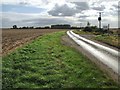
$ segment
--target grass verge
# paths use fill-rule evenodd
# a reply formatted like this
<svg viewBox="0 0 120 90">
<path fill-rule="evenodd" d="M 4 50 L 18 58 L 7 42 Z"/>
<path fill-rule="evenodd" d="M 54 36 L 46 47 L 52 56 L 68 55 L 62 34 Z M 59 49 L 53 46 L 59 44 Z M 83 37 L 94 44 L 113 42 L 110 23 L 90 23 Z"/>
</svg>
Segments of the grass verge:
<svg viewBox="0 0 120 90">
<path fill-rule="evenodd" d="M 117 35 L 112 34 L 112 35 L 107 34 L 103 34 L 95 32 L 87 32 L 75 30 L 73 32 L 80 35 L 90 35 L 94 35 L 94 37 L 92 36 L 91 39 L 95 40 L 108 44 L 108 45 L 116 47 L 120 49 L 120 42 L 119 44 L 120 37 Z"/>
<path fill-rule="evenodd" d="M 93 32 L 87 32 L 80 30 L 74 30 L 73 32 L 77 34 L 84 35 L 88 35 L 86 34 L 90 35 L 93 35 Z"/>
<path fill-rule="evenodd" d="M 110 45 L 116 47 L 120 49 L 120 42 L 119 44 L 120 37 L 119 36 L 107 35 L 98 35 L 94 37 L 94 39 L 102 42 Z"/>
<path fill-rule="evenodd" d="M 104 74 L 96 67 L 84 56 L 73 49 L 69 47 L 65 46 L 60 43 L 60 38 L 66 33 L 64 32 L 58 32 L 56 33 L 48 34 L 41 37 L 37 39 L 23 47 L 18 49 L 12 53 L 8 55 L 3 57 L 2 64 L 3 62 L 3 69 L 2 67 L 3 73 L 2 71 L 3 78 L 2 82 L 3 88 L 80 88 L 78 87 L 85 88 L 114 88 L 118 86 L 108 77 L 106 79 L 106 75 Z"/>
</svg>

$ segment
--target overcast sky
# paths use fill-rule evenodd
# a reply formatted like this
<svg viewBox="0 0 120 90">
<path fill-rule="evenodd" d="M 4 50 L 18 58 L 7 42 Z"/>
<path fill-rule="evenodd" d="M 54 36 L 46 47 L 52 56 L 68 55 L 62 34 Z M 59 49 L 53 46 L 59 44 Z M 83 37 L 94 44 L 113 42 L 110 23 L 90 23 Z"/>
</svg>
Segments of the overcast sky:
<svg viewBox="0 0 120 90">
<path fill-rule="evenodd" d="M 18 27 L 23 26 L 36 26 L 34 27 L 41 26 L 45 26 L 55 24 L 70 24 L 73 26 L 86 26 L 86 25 L 88 21 L 92 24 L 90 25 L 94 25 L 98 26 L 98 18 L 99 12 L 103 12 L 102 15 L 102 25 L 105 25 L 110 24 L 110 27 L 118 27 L 118 0 L 2 0 L 0 7 L 2 4 L 2 11 L 0 11 L 0 16 L 2 20 L 2 27 L 12 27 L 14 24 L 18 26 Z"/>
</svg>

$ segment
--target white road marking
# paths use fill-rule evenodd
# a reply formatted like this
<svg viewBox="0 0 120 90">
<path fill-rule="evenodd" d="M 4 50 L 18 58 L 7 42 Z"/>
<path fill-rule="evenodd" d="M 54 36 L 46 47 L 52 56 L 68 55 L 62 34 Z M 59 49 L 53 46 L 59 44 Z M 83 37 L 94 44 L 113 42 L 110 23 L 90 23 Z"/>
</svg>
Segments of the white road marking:
<svg viewBox="0 0 120 90">
<path fill-rule="evenodd" d="M 80 36 L 76 34 L 71 31 L 67 31 L 67 33 L 69 36 L 71 38 L 79 45 L 84 49 L 90 53 L 94 56 L 99 60 L 109 67 L 110 68 L 115 72 L 118 73 L 118 59 L 119 55 L 118 54 L 119 52 L 115 50 L 105 46 L 103 46 L 99 44 L 87 39 Z M 99 50 L 100 49 L 102 50 Z"/>
</svg>

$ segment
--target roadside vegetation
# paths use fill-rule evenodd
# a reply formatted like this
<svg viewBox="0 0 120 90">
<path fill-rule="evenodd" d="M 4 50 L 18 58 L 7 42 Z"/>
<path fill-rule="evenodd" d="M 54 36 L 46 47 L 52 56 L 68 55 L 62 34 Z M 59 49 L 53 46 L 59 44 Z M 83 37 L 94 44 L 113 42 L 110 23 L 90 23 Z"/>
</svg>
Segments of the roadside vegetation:
<svg viewBox="0 0 120 90">
<path fill-rule="evenodd" d="M 94 27 L 89 27 L 79 30 L 75 30 L 73 31 L 77 34 L 84 35 L 91 35 L 91 39 L 99 41 L 107 44 L 115 47 L 120 48 L 120 43 L 119 42 L 120 38 L 118 30 L 108 30 L 110 31 L 106 30 L 101 29 L 101 30 L 96 27 L 92 26 Z"/>
<path fill-rule="evenodd" d="M 94 39 L 102 42 L 112 46 L 116 47 L 120 49 L 120 42 L 119 44 L 120 37 L 119 37 L 115 35 L 116 36 L 112 35 L 108 35 L 102 34 L 104 35 L 98 35 L 94 37 Z"/>
<path fill-rule="evenodd" d="M 3 81 L 2 79 L 3 90 L 5 88 L 79 88 L 77 87 L 86 88 L 117 88 L 117 85 L 108 77 L 101 71 L 92 63 L 84 56 L 72 48 L 65 46 L 60 43 L 61 41 L 61 36 L 65 35 L 65 32 L 61 31 L 63 32 L 58 32 L 41 36 L 35 40 L 33 42 L 26 45 L 21 48 L 19 48 L 15 51 L 3 57 L 2 64 L 3 62 L 2 72 Z"/>
</svg>

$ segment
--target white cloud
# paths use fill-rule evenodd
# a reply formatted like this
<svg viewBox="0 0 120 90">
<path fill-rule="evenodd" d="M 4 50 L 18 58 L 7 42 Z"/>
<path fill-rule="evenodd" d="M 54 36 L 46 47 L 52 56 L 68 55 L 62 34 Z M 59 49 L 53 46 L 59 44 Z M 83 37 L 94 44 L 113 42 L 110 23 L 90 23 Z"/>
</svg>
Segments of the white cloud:
<svg viewBox="0 0 120 90">
<path fill-rule="evenodd" d="M 60 6 L 56 4 L 54 8 L 48 12 L 50 15 L 55 16 L 71 16 L 76 15 L 74 14 L 80 12 L 74 8 L 69 7 L 67 4 L 65 4 L 61 6 Z"/>
<path fill-rule="evenodd" d="M 89 0 L 65 0 L 68 2 L 89 2 Z"/>
<path fill-rule="evenodd" d="M 5 27 L 11 27 L 15 24 L 19 26 L 17 27 L 22 26 L 42 26 L 54 24 L 69 24 L 74 25 L 74 21 L 75 23 L 74 19 L 72 19 L 68 17 L 63 17 L 65 18 L 61 17 L 56 17 L 47 15 L 35 14 L 21 14 L 17 13 L 7 12 L 8 13 L 3 13 L 3 17 L 4 16 L 2 19 L 3 23 L 2 22 L 4 28 Z"/>
<path fill-rule="evenodd" d="M 81 22 L 85 24 L 88 20 L 94 25 L 94 24 L 97 25 L 97 20 L 99 13 L 97 12 L 102 11 L 102 17 L 103 23 L 110 23 L 111 25 L 111 27 L 117 27 L 117 10 L 116 8 L 118 4 L 118 0 L 2 0 L 2 4 L 19 5 L 26 5 L 35 7 L 39 7 L 44 9 L 46 10 L 39 14 L 32 13 L 30 14 L 19 13 L 8 11 L 10 12 L 3 12 L 3 23 L 6 27 L 8 23 L 8 27 L 9 26 L 16 23 L 19 25 L 31 25 L 36 23 L 37 26 L 39 22 L 39 25 L 47 25 L 51 23 L 53 23 L 49 20 L 54 20 L 54 23 L 60 22 L 61 23 L 69 23 L 73 25 L 80 25 Z M 37 20 L 37 19 L 41 20 L 45 20 L 43 24 Z M 23 22 L 21 21 L 25 21 L 24 24 L 22 24 Z M 32 22 L 28 24 L 28 21 Z M 81 3 L 82 1 L 82 5 Z M 59 6 L 56 6 L 57 5 Z M 52 15 L 49 15 L 50 14 Z"/>
<path fill-rule="evenodd" d="M 0 2 L 0 3 L 5 4 L 16 4 L 21 0 L 2 0 L 2 2 Z"/>
</svg>

